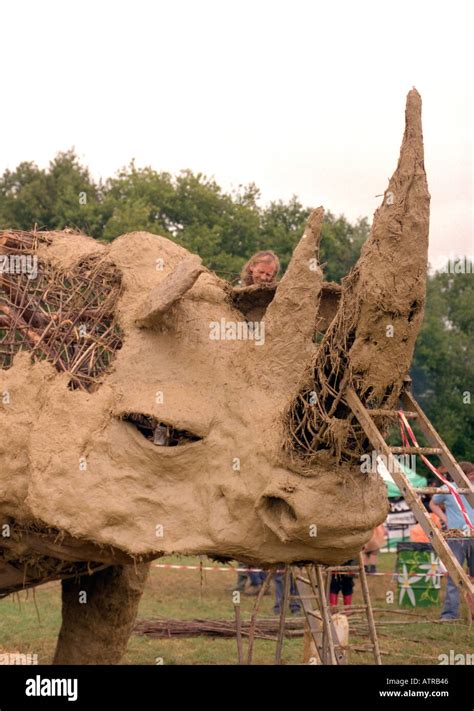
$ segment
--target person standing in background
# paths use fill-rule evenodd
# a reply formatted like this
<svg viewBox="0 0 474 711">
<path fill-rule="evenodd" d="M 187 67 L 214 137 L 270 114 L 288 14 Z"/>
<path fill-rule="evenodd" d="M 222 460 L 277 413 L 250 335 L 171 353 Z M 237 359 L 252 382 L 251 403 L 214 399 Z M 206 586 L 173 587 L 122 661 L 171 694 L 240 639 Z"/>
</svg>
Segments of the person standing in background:
<svg viewBox="0 0 474 711">
<path fill-rule="evenodd" d="M 386 533 L 385 525 L 381 524 L 374 529 L 371 539 L 369 541 L 362 550 L 365 571 L 369 574 L 375 574 L 377 571 L 376 565 L 377 561 L 377 557 L 380 549 L 383 545 L 385 541 Z"/>
<path fill-rule="evenodd" d="M 433 495 L 430 505 L 431 510 L 445 523 L 448 529 L 456 529 L 463 531 L 466 527 L 466 522 L 452 494 L 446 493 L 441 493 Z M 466 561 L 470 577 L 474 577 L 474 537 L 464 539 L 447 540 L 448 544 L 459 563 L 462 567 Z M 450 576 L 448 576 L 445 600 L 439 621 L 447 621 L 459 619 L 460 597 L 459 590 Z M 474 465 L 470 462 L 460 462 L 459 466 L 474 485 Z M 467 501 L 464 495 L 460 495 L 470 520 L 474 525 L 474 509 Z"/>
</svg>

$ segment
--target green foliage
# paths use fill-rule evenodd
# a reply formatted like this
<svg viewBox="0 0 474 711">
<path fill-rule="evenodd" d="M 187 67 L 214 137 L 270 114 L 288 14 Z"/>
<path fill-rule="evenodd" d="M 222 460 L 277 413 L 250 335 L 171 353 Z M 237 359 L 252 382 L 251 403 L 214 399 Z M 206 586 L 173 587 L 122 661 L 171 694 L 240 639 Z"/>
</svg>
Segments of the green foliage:
<svg viewBox="0 0 474 711">
<path fill-rule="evenodd" d="M 261 216 L 261 229 L 255 251 L 266 249 L 272 249 L 279 257 L 284 271 L 288 264 L 294 247 L 303 233 L 305 224 L 310 212 L 310 208 L 304 208 L 294 195 L 289 202 L 275 201 L 270 203 Z"/>
<path fill-rule="evenodd" d="M 326 279 L 340 282 L 357 260 L 362 246 L 370 232 L 370 228 L 367 218 L 359 218 L 353 226 L 342 214 L 336 218 L 328 211 L 325 216 L 322 232 L 320 259 L 323 266 Z"/>
<path fill-rule="evenodd" d="M 58 154 L 51 162 L 47 170 L 41 170 L 33 162 L 23 162 L 13 171 L 6 170 L 0 180 L 0 228 L 31 229 L 37 224 L 38 229 L 54 230 L 69 227 L 75 227 L 94 234 L 101 230 L 101 213 L 99 201 L 101 187 L 93 181 L 87 169 L 81 166 L 73 150 Z"/>
<path fill-rule="evenodd" d="M 214 180 L 185 170 L 174 178 L 168 173 L 159 173 L 149 168 L 137 170 L 133 162 L 106 184 L 104 203 L 108 217 L 103 236 L 107 240 L 132 229 L 142 229 L 169 237 L 201 256 L 207 266 L 229 277 L 235 276 L 239 271 L 246 255 L 250 255 L 255 249 L 259 231 L 260 213 L 256 203 L 258 192 L 254 186 L 245 187 L 233 195 L 225 194 Z"/>
<path fill-rule="evenodd" d="M 429 278 L 425 316 L 416 347 L 412 371 L 415 393 L 430 419 L 458 460 L 474 461 L 474 335 L 473 330 L 474 274 L 450 274 L 440 272 Z"/>
<path fill-rule="evenodd" d="M 310 209 L 302 205 L 295 196 L 287 202 L 276 201 L 263 208 L 259 204 L 260 192 L 254 184 L 244 185 L 230 193 L 224 192 L 214 179 L 186 169 L 176 176 L 147 167 L 138 169 L 133 161 L 104 183 L 95 183 L 74 152 L 71 150 L 57 155 L 46 170 L 41 170 L 33 163 L 22 163 L 12 172 L 7 170 L 0 178 L 0 228 L 31 229 L 36 225 L 41 229 L 77 228 L 101 240 L 110 241 L 119 235 L 130 231 L 143 230 L 169 237 L 202 257 L 205 264 L 225 278 L 237 279 L 243 264 L 255 251 L 272 248 L 279 256 L 284 270 L 288 263 L 294 247 L 302 234 Z M 328 212 L 324 220 L 321 253 L 326 279 L 339 281 L 356 261 L 362 244 L 370 230 L 365 217 L 352 226 L 343 215 L 337 218 Z"/>
<path fill-rule="evenodd" d="M 325 280 L 340 282 L 357 260 L 360 253 L 361 247 L 369 234 L 370 228 L 367 218 L 361 218 L 353 225 L 342 215 L 336 218 L 331 212 L 327 211 L 324 218 L 320 248 L 320 260 L 323 265 Z M 311 210 L 302 206 L 295 196 L 287 203 L 280 201 L 270 203 L 263 213 L 262 220 L 261 240 L 257 249 L 263 249 L 270 244 L 272 249 L 279 255 L 284 269 L 288 265 L 294 247 L 304 230 L 305 224 Z"/>
</svg>

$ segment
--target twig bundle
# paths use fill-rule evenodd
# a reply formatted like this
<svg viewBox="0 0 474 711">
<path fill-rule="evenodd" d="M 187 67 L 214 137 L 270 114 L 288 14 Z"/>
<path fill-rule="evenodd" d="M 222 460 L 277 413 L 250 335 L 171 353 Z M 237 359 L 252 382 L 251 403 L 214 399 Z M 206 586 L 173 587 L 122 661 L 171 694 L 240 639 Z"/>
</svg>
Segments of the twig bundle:
<svg viewBox="0 0 474 711">
<path fill-rule="evenodd" d="M 4 260 L 21 257 L 35 258 L 35 274 L 5 268 L 5 262 L 0 272 L 0 368 L 11 368 L 14 355 L 21 350 L 29 350 L 34 361 L 48 360 L 59 371 L 69 374 L 69 388 L 91 391 L 98 385 L 101 376 L 108 368 L 116 352 L 122 346 L 122 335 L 115 316 L 115 307 L 122 288 L 120 271 L 99 253 L 81 257 L 70 271 L 63 271 L 37 256 L 39 244 L 52 242 L 47 233 L 35 232 L 0 231 L 0 254 Z"/>
<path fill-rule="evenodd" d="M 147 620 L 141 620 L 135 625 L 134 633 L 159 638 L 206 636 L 231 638 L 236 636 L 236 625 L 235 620 L 203 620 L 199 619 L 189 620 L 181 620 L 159 618 Z M 255 628 L 255 638 L 275 640 L 279 625 L 279 619 L 260 619 Z M 304 619 L 286 620 L 286 633 L 292 637 L 296 631 L 304 632 Z M 241 636 L 249 636 L 251 622 L 241 620 Z"/>
</svg>

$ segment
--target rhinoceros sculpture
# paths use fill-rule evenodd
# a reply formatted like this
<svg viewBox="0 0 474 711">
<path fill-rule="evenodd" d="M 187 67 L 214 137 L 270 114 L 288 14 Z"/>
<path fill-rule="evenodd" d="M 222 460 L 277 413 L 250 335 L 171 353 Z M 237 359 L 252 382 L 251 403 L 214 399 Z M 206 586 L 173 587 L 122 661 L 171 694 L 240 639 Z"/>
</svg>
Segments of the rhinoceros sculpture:
<svg viewBox="0 0 474 711">
<path fill-rule="evenodd" d="M 2 260 L 0 312 L 0 595 L 56 579 L 63 580 L 63 620 L 55 656 L 56 663 L 118 663 L 127 644 L 146 577 L 147 561 L 169 553 L 206 554 L 215 558 L 269 564 L 309 561 L 340 564 L 358 552 L 387 514 L 385 486 L 376 472 L 362 472 L 359 457 L 371 447 L 341 397 L 345 386 L 351 384 L 367 407 L 393 407 L 409 367 L 423 314 L 428 243 L 429 199 L 423 161 L 420 96 L 412 89 L 407 99 L 405 132 L 398 165 L 375 215 L 372 231 L 359 260 L 339 289 L 324 284 L 317 256 L 323 209 L 314 210 L 287 270 L 277 286 L 235 288 L 205 268 L 199 258 L 168 239 L 141 231 L 123 235 L 107 245 L 75 232 L 1 232 L 0 241 Z M 251 320 L 252 305 L 260 306 L 259 319 Z"/>
</svg>

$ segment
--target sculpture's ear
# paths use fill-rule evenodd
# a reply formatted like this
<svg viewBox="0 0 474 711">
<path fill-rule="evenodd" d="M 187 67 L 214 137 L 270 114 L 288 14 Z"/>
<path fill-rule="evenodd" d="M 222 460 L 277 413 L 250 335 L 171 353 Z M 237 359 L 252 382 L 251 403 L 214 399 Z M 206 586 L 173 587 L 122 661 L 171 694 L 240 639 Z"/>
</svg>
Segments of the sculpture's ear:
<svg viewBox="0 0 474 711">
<path fill-rule="evenodd" d="M 153 288 L 140 308 L 137 315 L 135 322 L 137 326 L 145 328 L 152 328 L 158 324 L 162 318 L 174 303 L 178 300 L 193 286 L 199 276 L 205 269 L 200 258 L 196 255 L 191 255 L 181 261 L 174 270 L 161 281 L 160 284 Z"/>
</svg>

